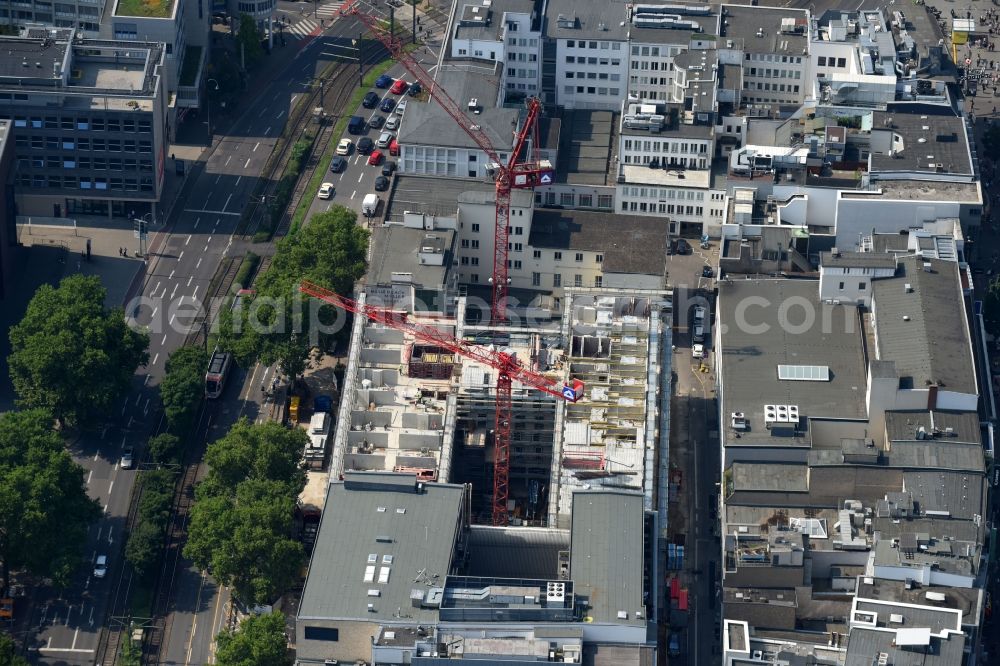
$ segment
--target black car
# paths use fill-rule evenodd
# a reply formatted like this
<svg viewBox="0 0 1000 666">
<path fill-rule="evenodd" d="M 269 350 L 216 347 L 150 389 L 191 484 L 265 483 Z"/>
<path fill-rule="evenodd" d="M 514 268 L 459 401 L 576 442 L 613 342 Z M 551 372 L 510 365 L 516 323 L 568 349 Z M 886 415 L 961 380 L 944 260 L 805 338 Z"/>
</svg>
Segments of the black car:
<svg viewBox="0 0 1000 666">
<path fill-rule="evenodd" d="M 380 98 L 378 94 L 370 90 L 365 96 L 362 103 L 363 107 L 370 109 L 374 108 L 378 103 Z"/>
<path fill-rule="evenodd" d="M 389 185 L 389 180 L 384 176 L 378 176 L 375 180 L 374 187 L 376 191 L 384 191 L 388 189 Z"/>
<path fill-rule="evenodd" d="M 415 81 L 411 85 L 407 93 L 409 96 L 414 97 L 422 91 L 422 87 L 420 83 Z"/>
<path fill-rule="evenodd" d="M 709 265 L 705 265 L 702 270 L 702 277 L 707 278 L 713 278 L 713 270 Z"/>
<path fill-rule="evenodd" d="M 385 121 L 385 117 L 378 115 L 374 115 L 369 121 L 369 125 L 371 129 L 379 129 L 383 126 Z"/>
<path fill-rule="evenodd" d="M 678 249 L 678 243 L 676 239 L 672 239 L 669 244 L 667 251 L 667 255 L 673 255 L 677 253 Z"/>
<path fill-rule="evenodd" d="M 394 108 L 396 104 L 395 100 L 393 98 L 387 97 L 382 102 L 379 107 L 380 110 L 386 113 L 390 113 Z"/>
<path fill-rule="evenodd" d="M 678 239 L 677 244 L 677 253 L 681 255 L 687 255 L 692 253 L 692 249 L 690 245 L 686 240 L 682 239 Z"/>
<path fill-rule="evenodd" d="M 357 152 L 363 155 L 367 155 L 370 154 L 374 147 L 374 143 L 371 138 L 367 137 L 363 137 L 358 140 L 356 147 L 357 147 Z"/>
<path fill-rule="evenodd" d="M 392 176 L 397 167 L 396 163 L 392 161 L 386 161 L 382 167 L 382 175 L 387 177 Z"/>
<path fill-rule="evenodd" d="M 330 171 L 336 173 L 343 172 L 347 165 L 347 160 L 343 157 L 339 156 L 335 156 L 331 162 L 330 167 Z"/>
</svg>

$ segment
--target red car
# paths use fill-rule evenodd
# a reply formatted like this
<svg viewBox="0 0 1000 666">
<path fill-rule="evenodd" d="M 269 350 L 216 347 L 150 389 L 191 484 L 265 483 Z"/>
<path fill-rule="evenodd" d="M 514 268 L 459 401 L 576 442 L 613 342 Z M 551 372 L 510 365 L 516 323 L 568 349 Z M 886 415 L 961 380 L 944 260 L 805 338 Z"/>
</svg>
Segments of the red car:
<svg viewBox="0 0 1000 666">
<path fill-rule="evenodd" d="M 401 78 L 396 80 L 393 84 L 390 89 L 390 93 L 397 95 L 401 95 L 408 89 L 409 85 L 404 79 Z"/>
<path fill-rule="evenodd" d="M 374 150 L 370 155 L 367 161 L 368 165 L 377 166 L 382 162 L 383 158 L 383 153 L 378 150 Z"/>
</svg>

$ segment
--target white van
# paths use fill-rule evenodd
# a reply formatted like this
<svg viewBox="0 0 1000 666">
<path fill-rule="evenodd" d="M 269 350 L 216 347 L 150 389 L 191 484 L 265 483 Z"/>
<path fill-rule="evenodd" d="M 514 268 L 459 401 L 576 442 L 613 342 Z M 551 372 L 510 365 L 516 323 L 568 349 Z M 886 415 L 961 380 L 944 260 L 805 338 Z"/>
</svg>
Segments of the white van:
<svg viewBox="0 0 1000 666">
<path fill-rule="evenodd" d="M 330 432 L 330 415 L 325 412 L 316 412 L 311 418 L 308 432 L 310 439 L 310 449 L 321 454 L 325 449 Z"/>
<path fill-rule="evenodd" d="M 362 204 L 362 210 L 363 214 L 369 217 L 376 215 L 380 203 L 379 197 L 375 194 L 369 194 L 364 197 Z"/>
</svg>

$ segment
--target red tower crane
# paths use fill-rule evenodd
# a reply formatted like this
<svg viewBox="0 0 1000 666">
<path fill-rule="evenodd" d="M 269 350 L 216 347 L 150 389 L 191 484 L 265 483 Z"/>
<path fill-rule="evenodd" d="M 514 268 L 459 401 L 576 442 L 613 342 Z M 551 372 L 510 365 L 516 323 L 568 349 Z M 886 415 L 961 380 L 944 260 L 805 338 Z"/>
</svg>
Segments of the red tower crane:
<svg viewBox="0 0 1000 666">
<path fill-rule="evenodd" d="M 563 385 L 551 378 L 527 368 L 512 354 L 455 338 L 432 326 L 413 321 L 403 312 L 361 303 L 339 295 L 328 289 L 303 281 L 298 288 L 301 292 L 370 320 L 411 335 L 417 340 L 431 344 L 494 368 L 498 373 L 496 396 L 497 413 L 494 445 L 495 449 L 494 464 L 509 463 L 509 448 L 511 425 L 511 389 L 514 381 L 557 397 L 576 402 L 583 388 L 583 382 L 575 379 L 571 384 Z M 507 525 L 508 474 L 495 474 L 492 513 L 493 525 Z M 505 447 L 503 460 L 500 453 L 501 446 Z"/>
<path fill-rule="evenodd" d="M 491 325 L 501 325 L 507 322 L 509 217 L 511 189 L 533 189 L 536 184 L 552 182 L 552 164 L 538 158 L 538 119 L 542 105 L 536 97 L 528 98 L 526 119 L 515 137 L 509 159 L 504 163 L 482 126 L 464 114 L 462 109 L 406 49 L 402 40 L 390 34 L 383 19 L 361 10 L 362 0 L 349 0 L 340 10 L 341 15 L 355 15 L 487 156 L 490 161 L 489 170 L 494 178 L 496 206 L 493 268 L 491 279 Z M 523 367 L 507 365 L 517 360 L 509 355 L 489 355 L 483 357 L 454 350 L 487 363 L 499 371 L 496 389 L 496 407 L 494 449 L 494 479 L 492 520 L 494 525 L 506 525 L 509 473 L 510 439 L 512 415 L 512 382 L 515 378 L 530 386 L 562 397 L 561 391 L 524 381 Z M 521 161 L 529 137 L 532 138 L 532 160 Z M 472 345 L 465 345 L 469 349 L 479 349 Z M 453 340 L 452 345 L 461 343 Z"/>
<path fill-rule="evenodd" d="M 404 42 L 389 33 L 383 20 L 372 14 L 361 11 L 362 0 L 349 0 L 340 10 L 341 14 L 357 16 L 391 54 L 421 85 L 442 108 L 489 158 L 492 175 L 495 179 L 496 205 L 494 260 L 491 281 L 491 323 L 497 325 L 505 323 L 508 285 L 509 216 L 511 189 L 533 189 L 536 184 L 551 182 L 553 169 L 550 161 L 538 159 L 538 120 L 541 109 L 540 101 L 533 97 L 528 99 L 526 119 L 514 139 L 509 159 L 504 163 L 482 126 L 467 116 L 459 105 L 440 87 L 435 85 L 434 79 L 412 55 L 406 51 Z M 529 136 L 532 140 L 532 160 L 521 161 Z"/>
</svg>

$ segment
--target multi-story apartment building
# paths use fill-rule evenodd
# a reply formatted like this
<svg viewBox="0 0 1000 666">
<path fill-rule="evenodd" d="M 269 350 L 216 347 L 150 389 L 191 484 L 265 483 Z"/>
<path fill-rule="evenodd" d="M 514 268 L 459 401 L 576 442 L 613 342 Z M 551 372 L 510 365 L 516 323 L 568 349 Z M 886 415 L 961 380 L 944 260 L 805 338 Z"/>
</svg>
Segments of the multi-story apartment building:
<svg viewBox="0 0 1000 666">
<path fill-rule="evenodd" d="M 574 2 L 570 0 L 552 0 L 546 6 L 547 29 L 545 38 L 554 44 L 554 76 L 550 96 L 555 103 L 566 108 L 585 109 L 618 110 L 625 97 L 654 100 L 669 100 L 674 79 L 672 58 L 691 48 L 706 48 L 714 43 L 713 36 L 718 34 L 719 14 L 709 5 L 669 5 Z"/>
<path fill-rule="evenodd" d="M 113 0 L 114 4 L 109 19 L 100 25 L 100 37 L 109 40 L 160 42 L 164 43 L 164 86 L 174 101 L 170 106 L 170 128 L 175 126 L 173 118 L 178 108 L 198 108 L 203 87 L 202 73 L 210 51 L 211 7 L 207 0 L 192 2 L 181 2 L 177 0 L 162 0 L 156 3 L 137 3 L 124 0 Z"/>
<path fill-rule="evenodd" d="M 811 96 L 822 104 L 869 106 L 891 102 L 896 99 L 897 85 L 897 70 L 904 72 L 902 64 L 898 63 L 894 38 L 880 11 L 847 12 L 833 10 L 814 20 L 811 35 L 810 55 L 814 86 Z M 912 91 L 916 95 L 920 86 L 913 80 Z M 930 89 L 930 82 L 923 84 Z"/>
<path fill-rule="evenodd" d="M 808 10 L 744 5 L 723 5 L 721 11 L 721 27 L 719 45 L 721 61 L 728 64 L 742 63 L 743 73 L 742 101 L 751 107 L 751 115 L 768 115 L 774 107 L 801 105 L 812 94 L 812 87 L 809 49 Z"/>
<path fill-rule="evenodd" d="M 460 4 L 453 19 L 450 49 L 451 59 L 473 59 L 504 63 L 502 88 L 506 91 L 508 97 L 535 96 L 539 94 L 541 79 L 541 32 L 534 0 L 479 0 L 465 4 Z"/>
<path fill-rule="evenodd" d="M 105 0 L 70 0 L 63 2 L 53 2 L 49 0 L 17 0 L 0 7 L 0 23 L 20 28 L 30 24 L 41 24 L 64 28 L 75 28 L 85 36 L 96 37 L 100 28 L 100 23 L 105 10 Z"/>
<path fill-rule="evenodd" d="M 0 119 L 9 124 L 13 132 L 17 214 L 38 216 L 93 215 L 120 217 L 156 213 L 164 176 L 167 107 L 163 71 L 165 62 L 163 44 L 104 40 L 76 40 L 74 29 L 32 29 L 20 37 L 0 37 Z"/>
</svg>

